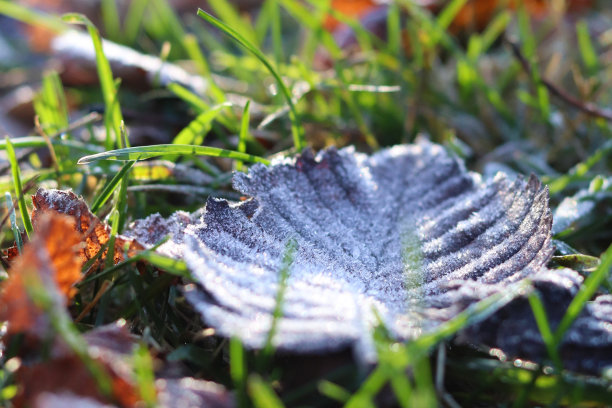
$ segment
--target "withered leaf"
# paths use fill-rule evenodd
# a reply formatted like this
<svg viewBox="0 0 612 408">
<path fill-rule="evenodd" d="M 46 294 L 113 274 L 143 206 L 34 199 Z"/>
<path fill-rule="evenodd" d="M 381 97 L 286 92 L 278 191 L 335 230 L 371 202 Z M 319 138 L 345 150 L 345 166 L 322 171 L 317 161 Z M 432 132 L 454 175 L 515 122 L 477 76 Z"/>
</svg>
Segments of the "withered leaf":
<svg viewBox="0 0 612 408">
<path fill-rule="evenodd" d="M 16 373 L 19 392 L 14 402 L 16 406 L 56 406 L 63 401 L 66 404 L 81 400 L 96 406 L 113 403 L 123 407 L 135 407 L 141 399 L 132 377 L 131 355 L 137 343 L 134 337 L 130 335 L 122 322 L 97 328 L 87 333 L 84 337 L 88 344 L 88 353 L 100 366 L 111 380 L 111 395 L 102 394 L 97 380 L 79 356 L 75 354 L 60 341 L 56 341 L 48 359 L 34 364 L 23 364 Z"/>
<path fill-rule="evenodd" d="M 8 321 L 8 334 L 32 330 L 37 331 L 47 327 L 44 323 L 46 319 L 35 306 L 27 293 L 26 286 L 31 279 L 39 279 L 50 291 L 57 292 L 57 300 L 64 306 L 71 299 L 75 292 L 73 285 L 81 279 L 82 259 L 78 256 L 81 249 L 81 234 L 75 230 L 74 220 L 66 216 L 52 213 L 38 215 L 36 233 L 32 241 L 25 245 L 22 256 L 17 257 L 9 272 L 9 279 L 3 283 L 0 294 L 0 320 Z"/>
<path fill-rule="evenodd" d="M 83 200 L 70 191 L 40 189 L 32 197 L 34 208 L 32 215 L 32 221 L 36 231 L 39 217 L 47 211 L 68 215 L 74 219 L 76 230 L 84 236 L 84 247 L 82 248 L 81 255 L 84 262 L 95 257 L 109 240 L 111 231 L 110 227 L 106 224 L 100 221 L 99 218 L 92 214 L 87 205 Z M 129 247 L 127 255 L 131 256 L 143 248 L 138 242 L 120 235 L 116 237 L 113 260 L 115 264 L 124 260 L 124 249 L 127 243 Z M 108 250 L 107 248 L 98 262 L 103 262 Z"/>
<path fill-rule="evenodd" d="M 161 253 L 185 259 L 199 285 L 186 287 L 186 297 L 202 315 L 204 321 L 226 336 L 239 336 L 249 347 L 263 347 L 270 329 L 287 241 L 294 239 L 298 247 L 291 265 L 282 311 L 273 342 L 279 349 L 296 352 L 323 352 L 351 346 L 360 358 L 376 358 L 371 333 L 379 318 L 397 340 L 410 340 L 430 332 L 476 302 L 496 293 L 508 293 L 512 285 L 530 277 L 546 299 L 553 331 L 582 278 L 572 270 L 550 271 L 545 267 L 552 254 L 551 233 L 552 216 L 548 206 L 548 193 L 536 178 L 509 180 L 503 173 L 486 183 L 438 145 L 421 140 L 418 144 L 392 147 L 370 156 L 357 153 L 351 148 L 325 150 L 315 157 L 309 150 L 294 158 L 279 158 L 270 166 L 254 165 L 247 174 L 234 175 L 234 188 L 253 198 L 239 204 L 211 198 L 200 218 L 175 215 L 165 222 L 158 215 L 136 223 L 130 233 L 146 245 L 153 245 L 156 235 L 147 240 L 147 232 L 153 222 L 162 230 L 175 232 L 174 237 L 158 249 Z M 465 332 L 464 339 L 538 361 L 547 353 L 525 299 L 518 298 L 476 328 Z M 612 346 L 612 325 L 605 325 L 600 313 L 608 307 L 604 297 L 590 304 L 567 335 L 563 347 L 575 352 L 562 354 L 568 367 L 592 372 L 612 362 L 611 354 L 602 352 Z M 514 328 L 512 337 L 501 338 L 497 335 L 506 327 Z M 583 326 L 588 326 L 589 339 L 579 332 Z M 515 346 L 529 342 L 529 349 Z"/>
</svg>

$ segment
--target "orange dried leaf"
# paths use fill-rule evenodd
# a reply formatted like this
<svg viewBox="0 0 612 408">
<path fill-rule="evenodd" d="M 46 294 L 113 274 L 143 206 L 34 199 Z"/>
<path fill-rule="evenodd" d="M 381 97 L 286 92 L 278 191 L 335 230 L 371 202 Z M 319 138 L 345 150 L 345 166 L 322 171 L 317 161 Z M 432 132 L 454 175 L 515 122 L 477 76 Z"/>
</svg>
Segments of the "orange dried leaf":
<svg viewBox="0 0 612 408">
<path fill-rule="evenodd" d="M 85 244 L 81 251 L 81 256 L 85 262 L 95 257 L 110 239 L 111 229 L 108 225 L 100 221 L 89 209 L 89 208 L 82 198 L 77 197 L 73 192 L 68 191 L 39 189 L 36 194 L 31 197 L 35 208 L 32 214 L 32 219 L 35 229 L 40 215 L 46 211 L 52 211 L 70 216 L 75 220 L 75 229 L 84 235 Z M 128 255 L 131 256 L 140 250 L 144 249 L 139 243 L 134 240 L 121 236 L 117 236 L 115 242 L 114 255 L 113 260 L 115 264 L 124 260 L 124 246 L 129 245 Z M 107 252 L 106 249 L 98 262 L 103 262 Z"/>
<path fill-rule="evenodd" d="M 15 262 L 9 271 L 9 278 L 2 286 L 0 294 L 0 320 L 8 320 L 8 333 L 14 333 L 28 331 L 36 331 L 43 328 L 45 319 L 40 310 L 34 305 L 27 292 L 26 285 L 33 280 L 40 281 L 51 290 L 56 288 L 65 304 L 74 296 L 75 292 L 74 284 L 81 279 L 82 261 L 78 255 L 81 241 L 80 234 L 76 232 L 73 220 L 68 217 L 57 214 L 51 213 L 44 215 L 40 215 L 35 235 L 31 242 L 25 245 L 22 255 L 16 258 Z"/>
</svg>

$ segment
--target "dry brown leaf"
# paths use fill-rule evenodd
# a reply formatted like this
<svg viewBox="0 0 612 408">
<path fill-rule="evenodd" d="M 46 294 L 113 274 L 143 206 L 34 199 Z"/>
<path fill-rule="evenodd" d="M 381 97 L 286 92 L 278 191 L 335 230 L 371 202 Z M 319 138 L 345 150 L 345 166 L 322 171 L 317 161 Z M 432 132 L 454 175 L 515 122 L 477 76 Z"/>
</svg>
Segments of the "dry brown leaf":
<svg viewBox="0 0 612 408">
<path fill-rule="evenodd" d="M 52 213 L 48 214 L 39 214 L 36 234 L 33 240 L 24 246 L 23 254 L 16 259 L 9 272 L 9 278 L 3 285 L 0 294 L 0 320 L 8 320 L 8 334 L 27 331 L 36 331 L 46 326 L 43 318 L 39 309 L 35 307 L 27 293 L 26 286 L 28 281 L 35 279 L 40 280 L 47 286 L 52 285 L 56 286 L 65 304 L 74 296 L 75 292 L 74 284 L 81 279 L 82 259 L 77 255 L 81 249 L 81 236 L 75 229 L 73 220 L 66 216 Z"/>
<path fill-rule="evenodd" d="M 132 379 L 131 357 L 136 345 L 135 338 L 126 330 L 124 321 L 95 329 L 88 333 L 84 337 L 88 344 L 88 352 L 98 363 L 111 380 L 112 388 L 110 397 L 103 395 L 98 386 L 98 382 L 84 363 L 78 356 L 61 344 L 56 343 L 49 360 L 31 365 L 22 365 L 16 373 L 17 382 L 20 391 L 14 401 L 16 407 L 24 406 L 41 405 L 45 402 L 68 395 L 73 397 L 92 398 L 99 402 L 116 404 L 122 407 L 132 407 L 137 405 L 141 399 Z"/>
<path fill-rule="evenodd" d="M 65 191 L 40 189 L 31 197 L 35 208 L 32 214 L 33 225 L 36 231 L 39 217 L 46 211 L 51 211 L 72 217 L 75 222 L 75 230 L 84 235 L 85 244 L 81 251 L 81 255 L 84 262 L 95 257 L 110 239 L 111 228 L 92 213 L 83 199 L 78 197 L 71 191 Z M 120 236 L 116 236 L 113 260 L 115 264 L 125 260 L 124 249 L 128 244 L 128 256 L 132 256 L 144 248 L 135 240 Z M 97 262 L 99 264 L 105 260 L 107 249 Z"/>
</svg>

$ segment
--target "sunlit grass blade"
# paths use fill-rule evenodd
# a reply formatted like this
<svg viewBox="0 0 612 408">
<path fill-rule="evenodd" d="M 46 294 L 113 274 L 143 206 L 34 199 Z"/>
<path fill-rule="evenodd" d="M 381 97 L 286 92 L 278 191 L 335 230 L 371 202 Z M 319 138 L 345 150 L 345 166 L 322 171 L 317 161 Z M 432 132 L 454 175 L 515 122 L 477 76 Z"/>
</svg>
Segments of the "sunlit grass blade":
<svg viewBox="0 0 612 408">
<path fill-rule="evenodd" d="M 32 234 L 33 229 L 29 214 L 28 212 L 22 187 L 19 165 L 13 146 L 10 139 L 6 136 L 5 143 L 7 154 L 11 169 L 15 192 L 19 205 L 20 214 L 22 219 L 27 236 L 30 238 Z"/>
<path fill-rule="evenodd" d="M 237 147 L 237 151 L 241 153 L 246 153 L 246 140 L 249 135 L 250 111 L 250 101 L 247 101 L 244 108 L 242 118 L 238 144 Z M 237 171 L 243 171 L 243 162 L 240 160 L 238 160 L 235 167 Z"/>
<path fill-rule="evenodd" d="M 290 109 L 290 115 L 292 126 L 292 130 L 294 146 L 297 151 L 301 151 L 306 145 L 304 137 L 304 133 L 297 110 L 293 101 L 291 93 L 285 84 L 283 80 L 276 70 L 261 51 L 235 30 L 201 9 L 198 9 L 198 15 L 205 20 L 231 37 L 257 57 L 265 66 L 276 81 L 281 92 L 284 96 Z"/>
<path fill-rule="evenodd" d="M 210 6 L 213 12 L 223 21 L 229 26 L 231 27 L 247 41 L 251 44 L 258 46 L 257 36 L 249 21 L 244 19 L 232 3 L 226 0 L 217 0 L 210 3 Z"/>
<path fill-rule="evenodd" d="M 111 196 L 115 190 L 118 184 L 120 183 L 124 176 L 131 168 L 136 162 L 134 161 L 130 161 L 125 163 L 119 172 L 108 182 L 100 193 L 96 198 L 93 203 L 90 210 L 94 213 L 98 212 Z"/>
<path fill-rule="evenodd" d="M 63 129 L 68 128 L 69 124 L 67 106 L 63 88 L 58 73 L 52 70 L 43 77 L 42 86 L 42 90 L 34 97 L 34 109 L 39 118 L 40 123 L 44 132 L 48 134 L 56 133 Z"/>
<path fill-rule="evenodd" d="M 102 40 L 98 30 L 95 26 L 88 18 L 83 15 L 75 13 L 71 13 L 63 16 L 63 20 L 70 23 L 81 24 L 85 25 L 92 39 L 96 57 L 96 63 L 98 75 L 105 105 L 105 119 L 112 127 L 115 138 L 116 145 L 120 148 L 124 147 L 123 141 L 121 135 L 121 125 L 123 118 L 117 97 L 118 95 L 115 82 L 109 62 L 104 53 L 103 49 Z"/>
<path fill-rule="evenodd" d="M 167 257 L 151 250 L 142 252 L 136 255 L 137 260 L 143 260 L 170 274 L 191 280 L 191 274 L 187 266 L 184 261 Z"/>
<path fill-rule="evenodd" d="M 48 144 L 45 138 L 37 136 L 29 136 L 13 139 L 11 140 L 12 148 L 36 148 L 47 147 Z M 102 151 L 103 149 L 97 145 L 87 144 L 72 140 L 62 140 L 52 139 L 51 142 L 53 146 L 63 146 L 93 154 Z M 0 150 L 6 149 L 7 145 L 5 140 L 0 140 Z"/>
<path fill-rule="evenodd" d="M 570 304 L 554 334 L 555 346 L 559 347 L 563 339 L 565 334 L 579 315 L 585 306 L 586 302 L 590 300 L 608 276 L 612 270 L 612 244 L 601 257 L 601 262 L 595 271 L 591 273 L 581 286 L 578 292 Z"/>
<path fill-rule="evenodd" d="M 250 394 L 253 405 L 257 408 L 282 408 L 285 406 L 273 390 L 268 383 L 266 383 L 259 375 L 254 374 L 249 377 L 248 384 L 249 396 Z"/>
<path fill-rule="evenodd" d="M 15 210 L 15 206 L 12 198 L 10 192 L 6 191 L 5 194 L 5 198 L 7 209 L 9 216 L 9 220 L 11 227 L 12 232 L 15 240 L 15 244 L 20 254 L 22 252 L 23 244 L 22 240 L 21 233 L 17 224 Z"/>
<path fill-rule="evenodd" d="M 147 348 L 143 343 L 134 351 L 132 359 L 136 383 L 140 392 L 140 395 L 147 407 L 156 407 L 157 399 L 155 384 L 155 377 L 152 358 Z"/>
<path fill-rule="evenodd" d="M 269 164 L 269 160 L 253 155 L 219 148 L 203 146 L 163 144 L 161 145 L 145 146 L 120 149 L 101 153 L 83 157 L 78 161 L 78 164 L 86 164 L 101 160 L 117 160 L 121 161 L 136 160 L 142 160 L 160 156 L 171 155 L 202 156 L 223 157 L 250 162 L 258 163 Z"/>
</svg>

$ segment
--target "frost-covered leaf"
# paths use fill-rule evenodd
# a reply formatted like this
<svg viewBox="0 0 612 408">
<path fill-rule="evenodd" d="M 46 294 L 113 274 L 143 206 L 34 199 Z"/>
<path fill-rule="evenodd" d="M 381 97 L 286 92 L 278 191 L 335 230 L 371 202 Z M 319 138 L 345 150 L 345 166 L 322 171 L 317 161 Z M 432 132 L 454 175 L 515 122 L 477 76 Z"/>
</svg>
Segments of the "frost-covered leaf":
<svg viewBox="0 0 612 408">
<path fill-rule="evenodd" d="M 172 232 L 173 238 L 158 249 L 167 255 L 184 258 L 199 285 L 186 288 L 186 297 L 202 315 L 204 321 L 226 336 L 238 336 L 250 347 L 263 347 L 272 323 L 280 281 L 279 276 L 287 242 L 293 238 L 298 244 L 290 270 L 282 311 L 272 343 L 280 349 L 301 352 L 322 352 L 352 346 L 360 358 L 375 358 L 371 332 L 380 317 L 391 334 L 399 340 L 411 340 L 428 333 L 478 301 L 497 293 L 507 293 L 513 284 L 531 277 L 552 311 L 550 322 L 554 329 L 582 279 L 574 270 L 550 271 L 544 268 L 552 254 L 550 213 L 547 192 L 535 177 L 511 181 L 501 174 L 485 183 L 437 145 L 422 141 L 417 144 L 398 146 L 367 156 L 350 149 L 322 151 L 316 158 L 308 151 L 295 158 L 278 159 L 270 166 L 256 165 L 247 173 L 234 176 L 234 188 L 251 198 L 237 204 L 210 198 L 201 216 L 178 213 L 166 221 L 157 215 L 136 223 L 130 234 L 146 245 L 153 245 L 159 237 Z M 547 356 L 526 301 L 522 298 L 502 308 L 505 318 L 499 321 L 499 312 L 479 325 L 483 330 L 466 331 L 464 338 L 493 347 L 498 346 L 536 360 Z M 612 333 L 607 325 L 593 326 L 606 302 L 599 301 L 588 306 L 574 326 L 583 321 L 598 334 L 589 340 L 570 331 L 564 347 L 589 347 L 593 344 L 612 346 Z M 498 332 L 513 326 L 512 337 L 500 338 Z M 520 343 L 531 340 L 533 347 L 527 350 L 513 346 Z M 590 371 L 592 367 L 587 362 L 573 366 Z"/>
</svg>

